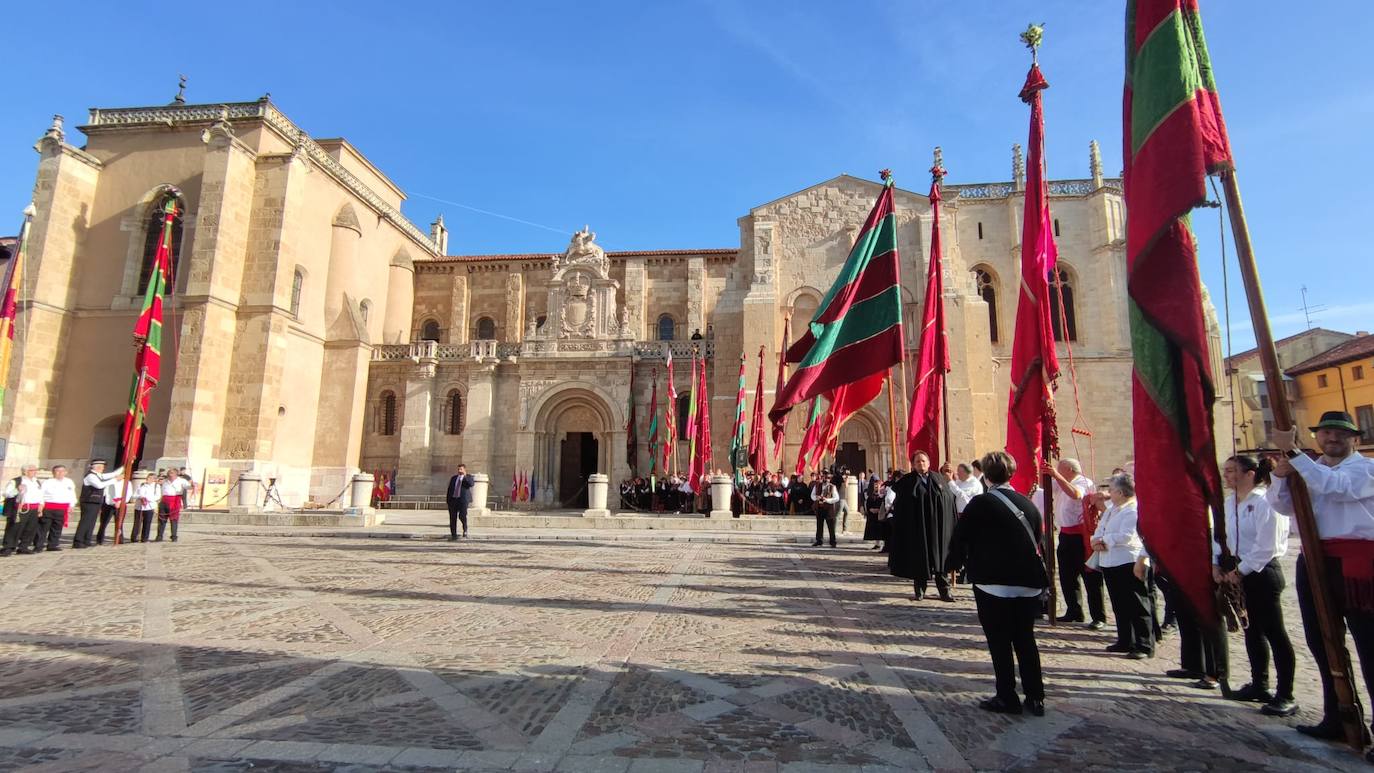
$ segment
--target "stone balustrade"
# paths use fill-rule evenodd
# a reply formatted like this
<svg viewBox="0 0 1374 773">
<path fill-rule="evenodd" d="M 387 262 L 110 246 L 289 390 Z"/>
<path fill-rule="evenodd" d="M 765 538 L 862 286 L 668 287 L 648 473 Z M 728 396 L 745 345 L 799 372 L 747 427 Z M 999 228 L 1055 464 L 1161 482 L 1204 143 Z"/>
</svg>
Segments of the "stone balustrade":
<svg viewBox="0 0 1374 773">
<path fill-rule="evenodd" d="M 418 341 L 405 344 L 386 344 L 373 346 L 372 357 L 373 361 L 417 362 L 432 360 L 446 362 L 465 361 L 478 362 L 513 358 L 564 357 L 603 354 L 615 356 L 632 356 L 642 360 L 663 360 L 670 349 L 675 359 L 686 360 L 691 359 L 694 350 L 708 359 L 714 357 L 714 341 L 710 339 L 665 342 L 657 341 L 602 340 L 592 339 L 559 339 L 555 340 L 535 340 L 516 343 L 502 343 L 492 340 L 471 341 L 465 344 L 446 344 L 433 341 Z"/>
</svg>

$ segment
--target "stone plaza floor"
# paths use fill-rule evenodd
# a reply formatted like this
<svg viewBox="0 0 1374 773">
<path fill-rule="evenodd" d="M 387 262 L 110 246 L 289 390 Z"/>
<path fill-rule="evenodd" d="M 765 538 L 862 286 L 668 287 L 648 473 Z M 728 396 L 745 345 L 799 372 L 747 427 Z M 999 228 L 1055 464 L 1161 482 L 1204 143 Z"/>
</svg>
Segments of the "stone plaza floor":
<svg viewBox="0 0 1374 773">
<path fill-rule="evenodd" d="M 909 585 L 888 576 L 881 556 L 855 545 L 819 550 L 794 544 L 586 543 L 492 539 L 461 542 L 222 536 L 187 531 L 180 541 L 0 559 L 0 770 L 295 771 L 454 770 L 861 772 L 925 770 L 1359 770 L 1368 766 L 1343 747 L 1311 741 L 1291 729 L 1320 704 L 1311 661 L 1299 639 L 1301 716 L 1279 721 L 1161 675 L 1176 664 L 1177 639 L 1166 640 L 1154 660 L 1134 662 L 1102 652 L 1111 636 L 1072 626 L 1039 630 L 1049 692 L 1046 718 L 990 716 L 974 704 L 992 691 L 991 670 L 968 590 L 953 604 L 911 601 Z M 1249 671 L 1238 636 L 1230 651 L 1238 687 Z M 1301 637 L 1295 609 L 1290 608 L 1290 631 Z"/>
</svg>

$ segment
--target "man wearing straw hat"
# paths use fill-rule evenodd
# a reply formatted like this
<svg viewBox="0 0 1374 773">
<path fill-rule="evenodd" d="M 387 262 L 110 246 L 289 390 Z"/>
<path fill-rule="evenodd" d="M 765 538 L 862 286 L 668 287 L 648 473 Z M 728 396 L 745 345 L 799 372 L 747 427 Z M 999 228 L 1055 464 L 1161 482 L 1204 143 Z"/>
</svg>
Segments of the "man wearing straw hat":
<svg viewBox="0 0 1374 773">
<path fill-rule="evenodd" d="M 1279 459 L 1272 473 L 1275 482 L 1266 496 L 1280 512 L 1294 512 L 1286 478 L 1296 473 L 1306 483 L 1323 548 L 1334 613 L 1345 620 L 1364 670 L 1366 688 L 1374 693 L 1374 607 L 1374 459 L 1364 457 L 1355 450 L 1360 431 L 1348 412 L 1332 411 L 1324 413 L 1317 425 L 1310 428 L 1323 455 L 1316 461 L 1297 448 L 1295 429 L 1274 433 L 1273 442 L 1286 458 Z M 1299 726 L 1297 730 L 1313 737 L 1338 740 L 1344 737 L 1336 698 L 1303 557 L 1298 558 L 1296 585 L 1305 636 L 1322 681 L 1324 713 L 1318 725 Z M 1366 758 L 1374 763 L 1374 750 Z"/>
</svg>

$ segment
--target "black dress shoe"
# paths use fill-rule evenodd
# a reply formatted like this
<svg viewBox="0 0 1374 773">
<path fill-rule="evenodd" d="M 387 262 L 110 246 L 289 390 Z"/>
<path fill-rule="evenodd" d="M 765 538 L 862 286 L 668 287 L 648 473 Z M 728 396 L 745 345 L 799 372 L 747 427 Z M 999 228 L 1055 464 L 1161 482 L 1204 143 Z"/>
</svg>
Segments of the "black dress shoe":
<svg viewBox="0 0 1374 773">
<path fill-rule="evenodd" d="M 1106 647 L 1105 651 L 1112 653 L 1125 653 L 1130 651 L 1130 647 L 1128 645 L 1121 643 L 1115 643 Z"/>
<path fill-rule="evenodd" d="M 64 549 L 60 546 L 52 546 L 54 547 L 50 547 L 46 548 L 46 550 L 51 551 L 61 551 Z"/>
<path fill-rule="evenodd" d="M 74 543 L 71 547 L 74 549 L 83 549 L 89 546 L 83 543 Z"/>
<path fill-rule="evenodd" d="M 1084 621 L 1084 619 L 1081 614 L 1075 615 L 1066 614 L 1055 618 L 1056 622 L 1061 623 L 1080 623 Z"/>
<path fill-rule="evenodd" d="M 1026 698 L 1024 702 L 1024 708 L 1031 714 L 1038 717 L 1043 717 L 1045 714 L 1044 699 L 1038 699 Z"/>
<path fill-rule="evenodd" d="M 1188 685 L 1189 686 L 1196 689 L 1209 690 L 1214 690 L 1218 688 L 1219 684 L 1216 680 L 1205 676 Z"/>
<path fill-rule="evenodd" d="M 1275 697 L 1269 702 L 1262 706 L 1260 710 L 1262 714 L 1278 717 L 1289 717 L 1295 715 L 1299 710 L 1299 706 L 1292 697 Z"/>
<path fill-rule="evenodd" d="M 813 547 L 818 547 L 822 545 L 821 541 L 818 541 L 811 543 L 812 548 Z"/>
<path fill-rule="evenodd" d="M 1023 708 L 1020 702 L 1015 700 L 1005 700 L 999 696 L 989 698 L 979 702 L 979 708 L 996 713 L 1001 713 L 1015 715 L 1021 715 L 1023 712 Z"/>
<path fill-rule="evenodd" d="M 914 597 L 913 597 L 915 601 L 920 601 L 924 600 L 925 596 L 925 592 L 922 590 L 918 590 L 914 592 Z"/>
<path fill-rule="evenodd" d="M 27 548 L 19 548 L 16 552 L 21 555 L 31 555 L 36 554 L 34 550 Z"/>
<path fill-rule="evenodd" d="M 1325 719 L 1315 725 L 1300 725 L 1296 727 L 1297 731 L 1307 736 L 1323 740 L 1342 740 L 1344 736 L 1343 728 L 1337 720 Z"/>
<path fill-rule="evenodd" d="M 1153 657 L 1153 653 L 1151 652 L 1139 650 L 1132 650 L 1126 654 L 1126 658 L 1134 660 L 1145 660 Z"/>
<path fill-rule="evenodd" d="M 0 549 L 0 557 L 7 557 L 13 554 L 14 550 L 9 548 Z"/>
<path fill-rule="evenodd" d="M 1170 669 L 1165 672 L 1165 676 L 1171 678 L 1175 678 L 1195 680 L 1202 677 L 1201 672 L 1185 669 Z"/>
<path fill-rule="evenodd" d="M 455 542 L 459 539 L 457 535 L 451 535 L 448 537 L 448 541 Z"/>
<path fill-rule="evenodd" d="M 939 594 L 939 599 L 943 602 L 953 603 L 955 599 L 948 588 L 940 588 L 938 592 Z"/>
<path fill-rule="evenodd" d="M 1095 620 L 1090 623 L 1086 626 L 1088 630 L 1098 631 L 1103 630 L 1106 626 L 1105 621 Z"/>
<path fill-rule="evenodd" d="M 1237 690 L 1231 693 L 1230 698 L 1234 700 L 1240 701 L 1262 703 L 1266 704 L 1274 700 L 1274 697 L 1267 688 L 1257 687 L 1252 683 L 1248 683 Z"/>
</svg>

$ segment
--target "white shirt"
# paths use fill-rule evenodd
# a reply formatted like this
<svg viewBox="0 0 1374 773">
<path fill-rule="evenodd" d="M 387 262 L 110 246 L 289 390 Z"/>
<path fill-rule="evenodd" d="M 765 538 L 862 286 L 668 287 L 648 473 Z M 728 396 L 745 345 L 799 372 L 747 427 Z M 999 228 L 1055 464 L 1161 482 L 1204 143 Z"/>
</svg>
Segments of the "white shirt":
<svg viewBox="0 0 1374 773">
<path fill-rule="evenodd" d="M 25 477 L 19 477 L 18 486 L 12 478 L 6 485 L 4 492 L 4 498 L 17 498 L 20 505 L 31 507 L 40 506 L 44 503 L 44 497 L 42 484 L 37 478 Z"/>
<path fill-rule="evenodd" d="M 178 477 L 161 484 L 162 494 L 165 497 L 179 497 L 190 487 L 189 483 L 183 478 Z"/>
<path fill-rule="evenodd" d="M 950 479 L 950 485 L 955 501 L 955 513 L 962 513 L 968 503 L 973 497 L 983 493 L 982 485 L 975 479 L 970 477 L 962 481 L 955 478 Z"/>
<path fill-rule="evenodd" d="M 1307 485 L 1321 539 L 1351 539 L 1374 540 L 1374 460 L 1355 452 L 1333 467 L 1328 467 L 1313 460 L 1305 454 L 1299 454 L 1290 461 Z M 1284 478 L 1275 477 L 1267 495 L 1268 501 L 1282 512 L 1293 513 L 1292 499 Z"/>
<path fill-rule="evenodd" d="M 1134 562 L 1144 549 L 1137 528 L 1137 503 L 1133 500 L 1119 506 L 1111 503 L 1101 518 L 1093 535 L 1093 539 L 1102 541 L 1108 549 L 1099 559 L 1101 567 L 1113 567 Z"/>
<path fill-rule="evenodd" d="M 122 467 L 108 473 L 97 473 L 93 471 L 88 472 L 84 477 L 82 482 L 84 486 L 90 486 L 96 488 L 103 489 L 109 486 L 119 478 L 122 474 Z"/>
<path fill-rule="evenodd" d="M 1272 560 L 1286 555 L 1290 529 L 1290 518 L 1274 509 L 1267 500 L 1265 487 L 1257 486 L 1237 504 L 1235 491 L 1228 495 L 1224 504 L 1227 545 L 1232 554 L 1240 558 L 1239 570 L 1243 576 L 1264 569 Z M 1213 539 L 1213 564 L 1217 563 L 1220 556 L 1220 548 Z"/>
<path fill-rule="evenodd" d="M 840 500 L 837 488 L 829 484 L 822 487 L 820 500 L 829 504 L 834 504 Z"/>
<path fill-rule="evenodd" d="M 53 506 L 70 505 L 76 502 L 75 482 L 70 478 L 59 479 L 51 478 L 42 483 L 42 495 L 45 506 Z"/>
<path fill-rule="evenodd" d="M 1079 497 L 1073 497 L 1064 491 L 1057 479 L 1052 484 L 1054 493 L 1053 500 L 1055 525 L 1061 529 L 1081 525 L 1083 520 L 1083 504 L 1082 499 L 1093 487 L 1093 481 L 1078 473 L 1071 481 L 1071 487 L 1077 491 Z"/>
<path fill-rule="evenodd" d="M 884 496 L 883 507 L 883 511 L 889 518 L 891 515 L 892 508 L 895 502 L 896 496 L 895 489 L 890 485 Z"/>
<path fill-rule="evenodd" d="M 147 511 L 156 509 L 157 504 L 160 499 L 162 487 L 156 483 L 145 483 L 138 485 L 137 490 L 135 503 L 136 509 Z"/>
</svg>

